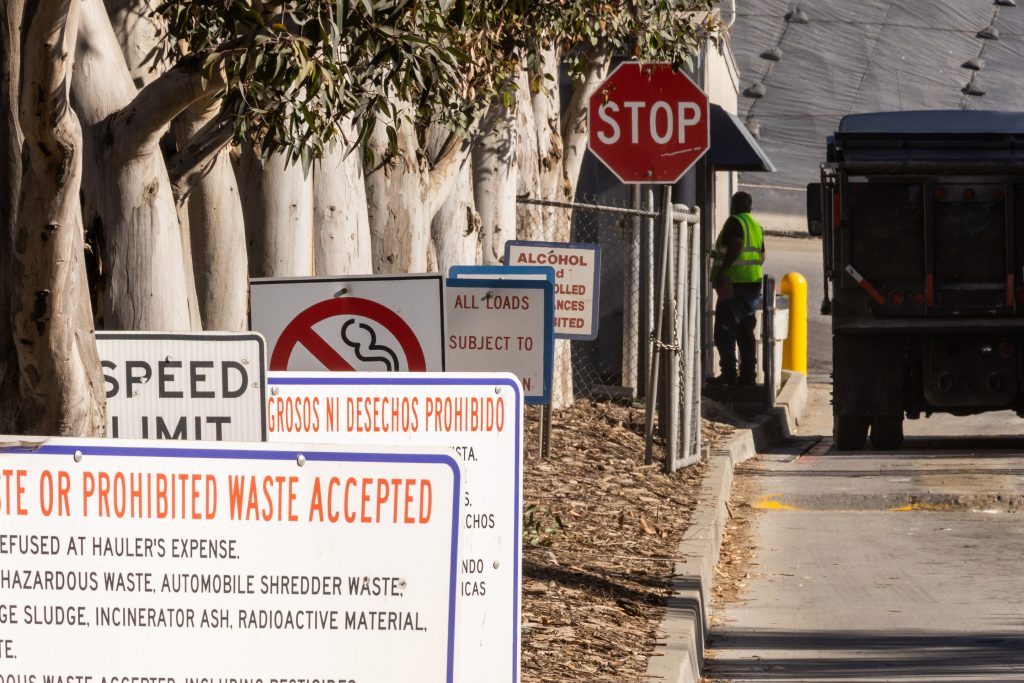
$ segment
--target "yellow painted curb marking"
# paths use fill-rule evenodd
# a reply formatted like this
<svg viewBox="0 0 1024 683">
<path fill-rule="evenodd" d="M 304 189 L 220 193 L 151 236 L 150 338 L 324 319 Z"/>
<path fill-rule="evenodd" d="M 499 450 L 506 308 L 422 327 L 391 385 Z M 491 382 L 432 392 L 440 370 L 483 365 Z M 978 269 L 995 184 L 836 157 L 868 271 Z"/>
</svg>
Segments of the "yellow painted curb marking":
<svg viewBox="0 0 1024 683">
<path fill-rule="evenodd" d="M 799 511 L 798 507 L 786 504 L 774 499 L 774 496 L 767 496 L 753 503 L 753 508 L 757 509 L 772 510 L 776 510 Z"/>
</svg>

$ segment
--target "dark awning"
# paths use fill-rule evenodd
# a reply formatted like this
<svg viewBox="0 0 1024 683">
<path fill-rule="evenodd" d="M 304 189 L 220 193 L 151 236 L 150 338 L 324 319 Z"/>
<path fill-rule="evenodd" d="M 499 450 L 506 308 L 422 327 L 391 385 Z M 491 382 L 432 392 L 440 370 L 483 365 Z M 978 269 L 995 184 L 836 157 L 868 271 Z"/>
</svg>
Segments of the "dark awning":
<svg viewBox="0 0 1024 683">
<path fill-rule="evenodd" d="M 707 158 L 710 166 L 719 171 L 774 172 L 776 168 L 764 151 L 739 118 L 723 109 L 718 105 L 711 103 L 710 107 L 711 129 L 711 146 Z"/>
</svg>

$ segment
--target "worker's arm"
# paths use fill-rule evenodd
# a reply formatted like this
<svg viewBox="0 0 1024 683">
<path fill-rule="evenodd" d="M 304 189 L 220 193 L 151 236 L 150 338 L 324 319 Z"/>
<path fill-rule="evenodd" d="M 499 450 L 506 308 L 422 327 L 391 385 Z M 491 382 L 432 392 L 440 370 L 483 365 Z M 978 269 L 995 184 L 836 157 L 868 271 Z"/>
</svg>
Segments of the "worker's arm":
<svg viewBox="0 0 1024 683">
<path fill-rule="evenodd" d="M 715 284 L 719 286 L 723 285 L 727 278 L 727 272 L 737 259 L 743 248 L 743 237 L 728 235 L 726 239 L 727 250 L 723 260 L 722 266 Z"/>
</svg>

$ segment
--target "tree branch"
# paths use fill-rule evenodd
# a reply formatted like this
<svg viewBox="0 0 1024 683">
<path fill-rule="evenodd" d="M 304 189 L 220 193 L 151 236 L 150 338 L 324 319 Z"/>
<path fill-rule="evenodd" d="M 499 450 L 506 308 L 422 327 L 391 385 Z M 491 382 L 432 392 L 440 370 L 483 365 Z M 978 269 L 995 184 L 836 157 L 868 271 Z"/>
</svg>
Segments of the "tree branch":
<svg viewBox="0 0 1024 683">
<path fill-rule="evenodd" d="M 611 52 L 602 48 L 596 48 L 590 51 L 587 72 L 583 82 L 576 85 L 562 114 L 561 129 L 563 144 L 565 174 L 574 189 L 582 164 L 586 147 L 586 138 L 588 134 L 587 119 L 587 103 L 607 76 L 611 56 Z"/>
<path fill-rule="evenodd" d="M 156 146 L 165 129 L 173 119 L 195 102 L 222 90 L 226 83 L 220 78 L 206 79 L 202 73 L 203 55 L 193 55 L 185 58 L 140 90 L 131 103 L 118 112 L 111 123 L 111 134 L 118 144 L 130 150 L 142 151 Z"/>
<path fill-rule="evenodd" d="M 200 128 L 185 145 L 182 149 L 169 159 L 167 163 L 169 178 L 176 203 L 182 204 L 194 186 L 208 171 L 217 155 L 232 139 L 235 130 L 230 119 L 222 112 Z"/>
<path fill-rule="evenodd" d="M 80 3 L 70 0 L 41 0 L 38 4 L 26 40 L 26 48 L 23 55 L 23 76 L 20 99 L 19 120 L 24 136 L 35 144 L 27 145 L 30 159 L 47 165 L 50 155 L 61 154 L 67 141 L 62 139 L 69 109 L 68 85 L 80 18 Z M 35 54 L 28 54 L 31 48 L 39 49 Z"/>
</svg>

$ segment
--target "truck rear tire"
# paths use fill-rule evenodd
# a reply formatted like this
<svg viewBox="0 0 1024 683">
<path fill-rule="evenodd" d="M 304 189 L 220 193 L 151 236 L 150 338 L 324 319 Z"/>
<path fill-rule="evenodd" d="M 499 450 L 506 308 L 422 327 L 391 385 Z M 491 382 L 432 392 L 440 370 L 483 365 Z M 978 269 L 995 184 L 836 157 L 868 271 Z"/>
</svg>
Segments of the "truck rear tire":
<svg viewBox="0 0 1024 683">
<path fill-rule="evenodd" d="M 875 450 L 899 450 L 904 439 L 903 426 L 903 415 L 899 416 L 876 416 L 872 418 L 870 435 L 872 446 Z"/>
<path fill-rule="evenodd" d="M 863 449 L 871 422 L 870 418 L 863 416 L 836 415 L 834 419 L 834 430 L 833 434 L 835 447 L 840 451 L 855 451 Z"/>
</svg>

